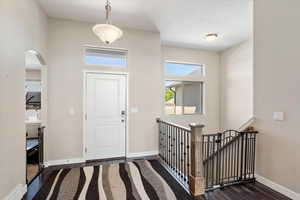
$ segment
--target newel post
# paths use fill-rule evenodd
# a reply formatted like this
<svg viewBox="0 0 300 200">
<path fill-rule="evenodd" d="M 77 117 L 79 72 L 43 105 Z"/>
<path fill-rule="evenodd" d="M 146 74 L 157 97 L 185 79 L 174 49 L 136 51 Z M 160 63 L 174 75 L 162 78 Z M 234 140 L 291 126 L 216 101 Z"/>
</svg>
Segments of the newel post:
<svg viewBox="0 0 300 200">
<path fill-rule="evenodd" d="M 203 170 L 202 149 L 202 137 L 204 125 L 194 124 L 190 124 L 191 132 L 191 170 L 189 176 L 189 185 L 190 191 L 193 196 L 197 196 L 201 195 L 205 193 L 205 182 Z"/>
</svg>

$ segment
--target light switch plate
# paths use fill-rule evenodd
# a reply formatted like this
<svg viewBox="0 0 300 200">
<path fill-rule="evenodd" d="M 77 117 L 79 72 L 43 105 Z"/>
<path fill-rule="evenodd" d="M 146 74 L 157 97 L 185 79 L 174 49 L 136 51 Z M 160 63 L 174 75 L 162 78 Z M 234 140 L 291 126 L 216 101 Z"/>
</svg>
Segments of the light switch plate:
<svg viewBox="0 0 300 200">
<path fill-rule="evenodd" d="M 284 112 L 273 112 L 273 120 L 278 121 L 283 121 L 284 119 Z"/>
<path fill-rule="evenodd" d="M 69 114 L 70 116 L 74 116 L 75 114 L 75 109 L 72 107 L 70 107 L 69 110 Z"/>
<path fill-rule="evenodd" d="M 138 113 L 139 111 L 137 107 L 132 107 L 131 109 L 131 113 Z"/>
</svg>

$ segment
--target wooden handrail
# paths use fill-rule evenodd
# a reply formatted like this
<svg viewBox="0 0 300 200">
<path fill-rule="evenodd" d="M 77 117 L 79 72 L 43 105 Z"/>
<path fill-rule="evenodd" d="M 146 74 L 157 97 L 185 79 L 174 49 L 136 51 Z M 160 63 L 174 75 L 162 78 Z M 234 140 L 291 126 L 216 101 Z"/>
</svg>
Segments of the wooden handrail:
<svg viewBox="0 0 300 200">
<path fill-rule="evenodd" d="M 157 123 L 161 122 L 165 124 L 179 128 L 189 132 L 192 130 L 190 129 L 185 127 L 174 123 L 165 121 L 160 119 L 161 118 L 157 118 L 156 122 L 157 120 Z"/>
</svg>

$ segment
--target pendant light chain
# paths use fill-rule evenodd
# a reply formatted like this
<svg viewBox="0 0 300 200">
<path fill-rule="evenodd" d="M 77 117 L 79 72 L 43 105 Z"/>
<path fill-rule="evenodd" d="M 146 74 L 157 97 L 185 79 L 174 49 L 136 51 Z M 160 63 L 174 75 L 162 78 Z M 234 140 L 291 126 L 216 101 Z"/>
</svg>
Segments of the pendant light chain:
<svg viewBox="0 0 300 200">
<path fill-rule="evenodd" d="M 111 20 L 110 17 L 111 19 L 110 13 L 111 15 L 111 9 L 110 2 L 107 0 L 105 8 L 106 10 L 106 24 L 111 24 Z"/>
</svg>

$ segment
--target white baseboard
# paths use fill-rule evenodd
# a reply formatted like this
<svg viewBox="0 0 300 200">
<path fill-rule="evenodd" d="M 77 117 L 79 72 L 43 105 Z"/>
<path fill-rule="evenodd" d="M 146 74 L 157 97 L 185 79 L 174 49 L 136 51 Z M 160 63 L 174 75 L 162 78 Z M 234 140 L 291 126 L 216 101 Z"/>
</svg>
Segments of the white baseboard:
<svg viewBox="0 0 300 200">
<path fill-rule="evenodd" d="M 5 200 L 21 200 L 26 192 L 27 192 L 27 185 L 24 185 L 20 184 L 16 186 L 4 199 Z"/>
<path fill-rule="evenodd" d="M 157 151 L 151 151 L 147 152 L 143 152 L 133 153 L 128 153 L 126 157 L 129 158 L 145 157 L 148 156 L 155 156 L 159 154 L 159 152 Z"/>
<path fill-rule="evenodd" d="M 61 165 L 72 164 L 83 163 L 87 161 L 83 158 L 72 158 L 70 159 L 58 160 L 54 160 L 46 161 L 44 164 L 45 167 L 56 166 Z M 126 157 L 129 158 L 143 157 L 150 156 L 154 156 L 158 155 L 158 151 L 150 151 L 148 152 L 144 152 L 132 153 L 128 153 Z"/>
<path fill-rule="evenodd" d="M 264 177 L 257 174 L 256 175 L 256 180 L 261 183 L 280 193 L 294 200 L 300 200 L 300 194 L 297 193 L 287 188 L 272 181 Z"/>
<path fill-rule="evenodd" d="M 55 166 L 60 165 L 73 164 L 80 163 L 84 163 L 85 161 L 85 159 L 81 158 L 74 158 L 70 159 L 58 160 L 53 160 L 47 161 L 44 163 L 45 167 Z"/>
</svg>

